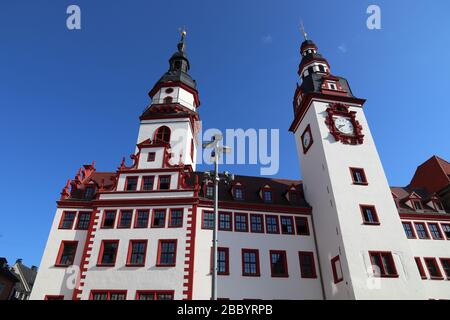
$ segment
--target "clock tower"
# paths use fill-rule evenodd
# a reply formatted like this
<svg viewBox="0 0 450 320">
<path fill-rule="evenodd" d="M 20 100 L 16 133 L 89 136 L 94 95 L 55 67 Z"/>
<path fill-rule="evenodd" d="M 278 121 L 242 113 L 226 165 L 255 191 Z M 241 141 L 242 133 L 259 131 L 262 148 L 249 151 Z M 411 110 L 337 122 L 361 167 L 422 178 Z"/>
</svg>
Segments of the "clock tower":
<svg viewBox="0 0 450 320">
<path fill-rule="evenodd" d="M 293 101 L 294 120 L 289 130 L 294 133 L 301 166 L 305 197 L 313 209 L 313 223 L 315 232 L 325 299 L 424 299 L 424 288 L 412 252 L 405 236 L 399 216 L 372 136 L 363 109 L 365 100 L 354 96 L 346 79 L 332 74 L 327 60 L 318 52 L 318 48 L 313 41 L 305 39 L 300 48 L 301 60 L 298 71 L 302 83 L 297 85 Z"/>
</svg>

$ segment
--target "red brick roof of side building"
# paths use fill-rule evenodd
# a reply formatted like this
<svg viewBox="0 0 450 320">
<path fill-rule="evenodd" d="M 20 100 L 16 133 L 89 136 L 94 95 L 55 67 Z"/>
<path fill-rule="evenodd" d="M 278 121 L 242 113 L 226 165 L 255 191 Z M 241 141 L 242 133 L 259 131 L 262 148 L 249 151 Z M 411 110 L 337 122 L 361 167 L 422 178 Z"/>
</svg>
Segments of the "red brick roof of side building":
<svg viewBox="0 0 450 320">
<path fill-rule="evenodd" d="M 450 163 L 443 159 L 435 155 L 426 161 L 418 167 L 408 187 L 413 189 L 418 188 L 424 188 L 428 193 L 433 194 L 438 192 L 442 190 L 447 187 L 450 183 Z"/>
</svg>

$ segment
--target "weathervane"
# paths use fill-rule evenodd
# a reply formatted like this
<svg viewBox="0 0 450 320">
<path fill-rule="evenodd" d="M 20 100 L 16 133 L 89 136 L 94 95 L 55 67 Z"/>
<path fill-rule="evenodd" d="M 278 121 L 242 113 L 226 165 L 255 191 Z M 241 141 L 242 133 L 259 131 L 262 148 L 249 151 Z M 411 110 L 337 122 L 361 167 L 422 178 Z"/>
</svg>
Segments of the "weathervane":
<svg viewBox="0 0 450 320">
<path fill-rule="evenodd" d="M 181 33 L 181 38 L 179 43 L 178 46 L 179 51 L 182 52 L 184 51 L 185 44 L 185 40 L 187 33 L 186 27 L 184 26 L 181 28 L 179 28 L 179 32 Z"/>
<path fill-rule="evenodd" d="M 307 34 L 304 28 L 303 21 L 301 21 L 301 30 L 303 35 L 306 41 L 307 39 L 308 41 L 307 37 Z"/>
</svg>

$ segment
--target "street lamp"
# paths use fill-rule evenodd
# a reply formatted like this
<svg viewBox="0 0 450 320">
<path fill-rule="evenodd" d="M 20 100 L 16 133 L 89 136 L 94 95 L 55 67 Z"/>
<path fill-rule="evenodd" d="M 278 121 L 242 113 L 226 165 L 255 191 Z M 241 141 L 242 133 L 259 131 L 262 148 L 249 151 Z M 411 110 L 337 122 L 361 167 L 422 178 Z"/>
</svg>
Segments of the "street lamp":
<svg viewBox="0 0 450 320">
<path fill-rule="evenodd" d="M 212 148 L 211 157 L 214 162 L 214 173 L 213 171 L 214 179 L 214 215 L 213 238 L 213 262 L 212 279 L 211 294 L 212 300 L 217 300 L 217 266 L 218 241 L 217 237 L 218 233 L 218 187 L 220 179 L 218 171 L 218 164 L 220 155 L 224 153 L 230 153 L 232 148 L 225 146 L 219 146 L 219 142 L 222 141 L 223 137 L 221 134 L 217 134 L 212 137 L 212 140 L 203 143 L 203 148 L 206 149 Z M 224 177 L 228 180 L 229 176 L 227 172 Z"/>
</svg>

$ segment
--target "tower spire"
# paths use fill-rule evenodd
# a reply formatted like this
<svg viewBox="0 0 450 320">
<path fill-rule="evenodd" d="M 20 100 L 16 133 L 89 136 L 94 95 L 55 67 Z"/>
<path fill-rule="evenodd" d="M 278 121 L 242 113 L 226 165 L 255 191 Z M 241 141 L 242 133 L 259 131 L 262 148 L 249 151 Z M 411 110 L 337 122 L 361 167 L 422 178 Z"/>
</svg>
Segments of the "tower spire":
<svg viewBox="0 0 450 320">
<path fill-rule="evenodd" d="M 309 40 L 308 39 L 307 36 L 308 36 L 305 30 L 304 25 L 302 20 L 301 23 L 301 31 L 304 37 L 305 41 Z"/>
</svg>

